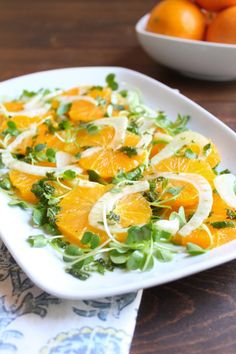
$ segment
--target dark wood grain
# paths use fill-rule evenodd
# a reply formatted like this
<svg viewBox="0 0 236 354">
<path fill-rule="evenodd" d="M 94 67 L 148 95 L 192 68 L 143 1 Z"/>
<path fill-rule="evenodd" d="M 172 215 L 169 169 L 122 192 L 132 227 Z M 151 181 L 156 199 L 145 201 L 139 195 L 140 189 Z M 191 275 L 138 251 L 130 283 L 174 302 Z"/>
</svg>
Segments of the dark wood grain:
<svg viewBox="0 0 236 354">
<path fill-rule="evenodd" d="M 71 66 L 116 65 L 131 68 L 147 74 L 174 88 L 178 88 L 182 93 L 194 100 L 224 121 L 236 130 L 236 83 L 211 83 L 186 78 L 155 63 L 142 51 L 137 42 L 134 29 L 135 22 L 155 4 L 155 0 L 44 0 L 37 1 L 26 0 L 0 0 L 0 80 L 36 71 Z M 131 351 L 132 354 L 201 354 L 236 354 L 236 261 L 230 263 L 182 280 L 166 285 L 144 291 L 143 297 Z"/>
</svg>

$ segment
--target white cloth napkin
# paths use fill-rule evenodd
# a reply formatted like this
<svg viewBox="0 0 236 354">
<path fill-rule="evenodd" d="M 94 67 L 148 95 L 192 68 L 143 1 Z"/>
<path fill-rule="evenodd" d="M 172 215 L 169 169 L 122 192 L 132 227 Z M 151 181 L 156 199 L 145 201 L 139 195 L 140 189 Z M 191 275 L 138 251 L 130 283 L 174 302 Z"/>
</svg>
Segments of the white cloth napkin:
<svg viewBox="0 0 236 354">
<path fill-rule="evenodd" d="M 35 286 L 17 265 L 2 242 L 0 240 L 0 353 L 9 354 L 13 353 L 22 354 L 128 354 L 130 348 L 136 321 L 137 314 L 142 295 L 142 291 L 119 296 L 102 298 L 97 300 L 71 301 L 59 299 L 44 292 Z"/>
</svg>

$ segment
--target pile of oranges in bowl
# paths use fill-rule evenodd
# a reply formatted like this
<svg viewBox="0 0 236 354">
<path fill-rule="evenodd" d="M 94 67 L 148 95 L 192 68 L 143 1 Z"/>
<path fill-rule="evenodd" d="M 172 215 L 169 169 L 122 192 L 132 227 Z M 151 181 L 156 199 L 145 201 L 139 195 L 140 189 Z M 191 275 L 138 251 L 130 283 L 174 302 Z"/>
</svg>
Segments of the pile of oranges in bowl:
<svg viewBox="0 0 236 354">
<path fill-rule="evenodd" d="M 161 0 L 154 8 L 151 12 L 147 25 L 146 30 L 154 33 L 193 40 L 198 40 L 228 44 L 236 44 L 236 0 L 197 0 L 193 1 L 187 0 Z"/>
</svg>

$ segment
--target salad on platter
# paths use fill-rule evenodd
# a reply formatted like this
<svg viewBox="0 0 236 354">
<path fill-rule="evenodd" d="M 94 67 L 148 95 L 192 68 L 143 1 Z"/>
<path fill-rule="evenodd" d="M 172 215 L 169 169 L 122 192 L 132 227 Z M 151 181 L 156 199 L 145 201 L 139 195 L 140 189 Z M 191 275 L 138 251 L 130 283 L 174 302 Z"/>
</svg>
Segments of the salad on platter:
<svg viewBox="0 0 236 354">
<path fill-rule="evenodd" d="M 175 121 L 171 121 L 164 112 L 154 110 L 143 103 L 141 95 L 137 90 L 120 88 L 113 73 L 106 76 L 104 86 L 79 86 L 67 90 L 57 89 L 53 90 L 41 89 L 36 92 L 25 90 L 15 99 L 4 99 L 0 104 L 0 190 L 10 196 L 9 205 L 23 208 L 32 215 L 32 223 L 38 232 L 27 236 L 28 247 L 52 247 L 64 263 L 66 272 L 84 281 L 94 272 L 102 273 L 118 268 L 127 271 L 146 271 L 158 266 L 158 262 L 171 262 L 179 252 L 191 256 L 200 255 L 236 238 L 236 177 L 228 170 L 220 171 L 220 156 L 216 146 L 209 138 L 187 128 L 189 116 L 179 114 Z"/>
</svg>

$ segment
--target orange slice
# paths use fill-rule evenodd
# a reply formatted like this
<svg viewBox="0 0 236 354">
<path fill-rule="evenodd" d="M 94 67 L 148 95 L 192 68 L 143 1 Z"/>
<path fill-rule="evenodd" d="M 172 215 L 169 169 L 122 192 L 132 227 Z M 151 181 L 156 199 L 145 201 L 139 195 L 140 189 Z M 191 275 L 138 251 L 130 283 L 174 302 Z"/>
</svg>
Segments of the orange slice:
<svg viewBox="0 0 236 354">
<path fill-rule="evenodd" d="M 198 192 L 194 187 L 194 186 L 189 183 L 184 183 L 180 181 L 175 181 L 171 180 L 170 187 L 183 187 L 176 199 L 171 201 L 166 204 L 170 204 L 172 208 L 177 209 L 182 206 L 190 208 L 189 207 L 194 208 L 192 207 L 197 207 L 198 201 Z M 165 197 L 165 200 L 174 196 L 170 193 L 167 193 Z"/>
<path fill-rule="evenodd" d="M 79 131 L 77 137 L 77 141 L 78 145 L 82 147 L 87 146 L 102 146 L 106 147 L 110 145 L 114 137 L 115 133 L 115 132 L 114 128 L 110 126 L 106 126 L 101 129 L 101 130 L 94 134 L 88 134 L 87 130 L 83 130 Z M 127 132 L 125 137 L 124 146 L 136 146 L 140 140 L 139 136 L 130 132 Z"/>
<path fill-rule="evenodd" d="M 103 146 L 105 147 L 109 145 L 112 141 L 114 137 L 115 133 L 115 131 L 113 127 L 107 126 L 101 129 L 101 130 L 94 134 L 88 134 L 87 130 L 83 130 L 78 132 L 77 139 L 78 144 L 82 147 L 87 146 Z"/>
<path fill-rule="evenodd" d="M 96 105 L 91 102 L 84 100 L 73 101 L 71 108 L 69 112 L 69 116 L 72 121 L 82 121 L 87 122 L 102 118 L 106 112 L 105 107 Z"/>
<path fill-rule="evenodd" d="M 77 145 L 76 141 L 70 142 L 65 142 L 60 140 L 57 135 L 48 133 L 48 129 L 46 125 L 41 125 L 38 130 L 38 134 L 34 140 L 33 139 L 34 146 L 38 144 L 46 144 L 47 146 L 48 147 L 53 148 L 59 151 L 63 151 L 71 154 L 75 154 L 79 152 L 79 149 Z M 66 131 L 62 131 L 58 133 L 62 138 L 62 139 L 66 139 Z"/>
<path fill-rule="evenodd" d="M 138 166 L 145 161 L 146 155 L 145 151 L 139 154 L 132 157 L 129 157 L 125 154 L 119 151 L 114 151 L 110 149 L 103 149 L 96 152 L 86 157 L 82 157 L 79 161 L 79 165 L 86 170 L 93 170 L 97 172 L 100 176 L 104 178 L 113 177 L 121 170 L 125 172 L 130 171 Z"/>
<path fill-rule="evenodd" d="M 21 111 L 24 109 L 24 104 L 21 102 L 17 102 L 11 101 L 13 102 L 5 102 L 4 105 L 8 111 L 12 112 L 16 112 Z"/>
<path fill-rule="evenodd" d="M 215 177 L 215 175 L 211 167 L 207 161 L 203 160 L 190 159 L 182 157 L 180 157 L 174 156 L 176 157 L 171 157 L 161 161 L 160 163 L 155 166 L 155 170 L 158 172 L 173 172 L 178 173 L 182 172 L 189 173 L 194 173 L 199 174 L 206 178 L 211 185 L 213 185 L 213 181 Z"/>
<path fill-rule="evenodd" d="M 88 223 L 88 216 L 91 209 L 96 202 L 110 187 L 105 186 L 101 185 L 97 185 L 94 187 L 78 186 L 70 192 L 61 200 L 60 204 L 61 210 L 58 215 L 56 224 L 63 235 L 71 242 L 77 244 L 81 246 L 80 241 L 83 235 L 86 230 L 92 230 L 103 237 L 103 241 L 106 237 L 106 233 L 99 230 L 92 229 Z"/>
<path fill-rule="evenodd" d="M 9 177 L 12 184 L 16 189 L 16 194 L 22 199 L 28 202 L 33 204 L 37 202 L 37 199 L 35 195 L 31 192 L 31 188 L 33 184 L 39 181 L 42 177 L 40 177 L 33 175 L 28 174 L 14 170 L 9 171 Z"/>
<path fill-rule="evenodd" d="M 121 226 L 125 228 L 134 225 L 138 225 L 147 223 L 150 219 L 152 212 L 149 204 L 147 200 L 139 193 L 134 193 L 136 194 L 130 194 L 118 201 L 118 202 L 115 209 L 114 208 L 114 213 L 120 216 L 120 221 L 118 222 L 122 225 Z"/>
</svg>

